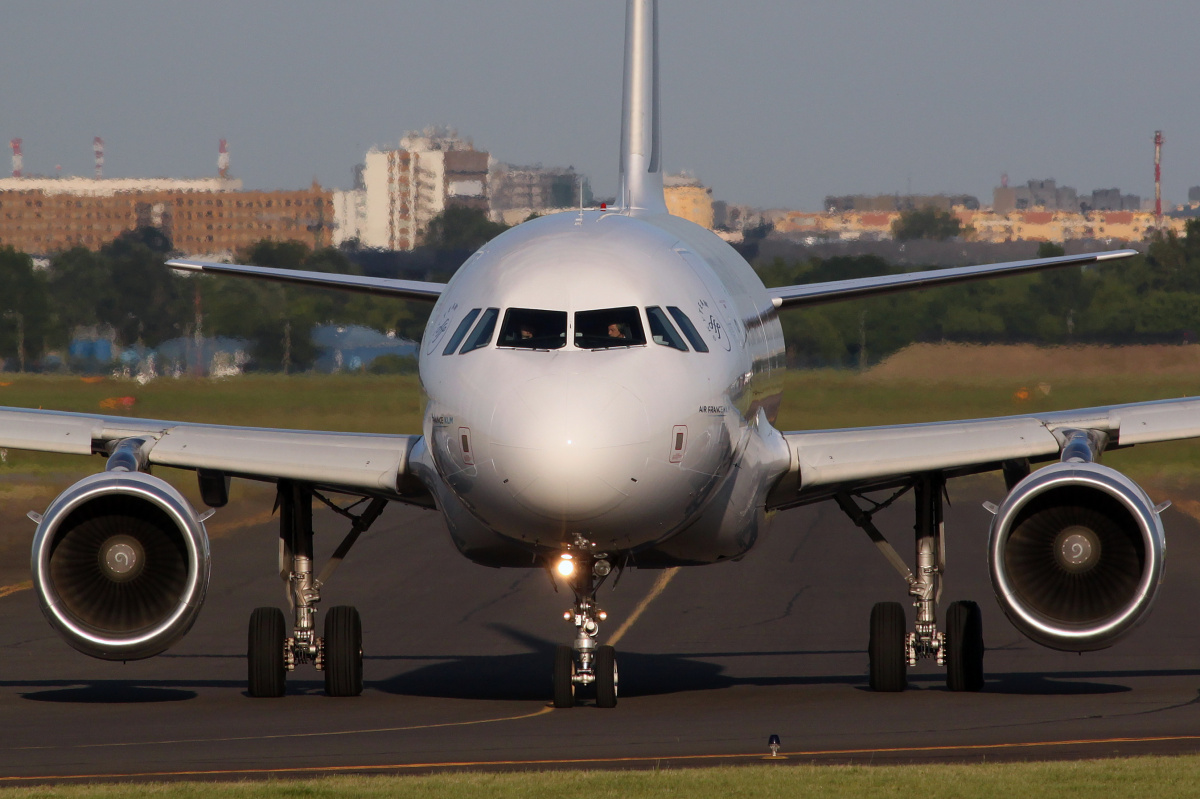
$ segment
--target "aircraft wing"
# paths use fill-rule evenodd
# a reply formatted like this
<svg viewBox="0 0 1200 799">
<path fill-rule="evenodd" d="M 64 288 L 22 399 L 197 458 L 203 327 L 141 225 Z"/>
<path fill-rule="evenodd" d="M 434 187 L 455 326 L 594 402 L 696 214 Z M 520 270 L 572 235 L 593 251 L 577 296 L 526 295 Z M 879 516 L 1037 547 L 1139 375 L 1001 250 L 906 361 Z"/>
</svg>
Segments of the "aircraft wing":
<svg viewBox="0 0 1200 799">
<path fill-rule="evenodd" d="M 780 509 L 825 499 L 841 491 L 860 490 L 903 484 L 911 475 L 936 471 L 955 476 L 999 469 L 1009 462 L 1048 460 L 1059 457 L 1067 430 L 1093 431 L 1107 435 L 1106 449 L 1145 443 L 1200 437 L 1200 398 L 1187 398 L 1016 416 L 931 423 L 782 433 L 792 456 L 789 470 L 770 492 L 767 502 L 769 508 Z"/>
<path fill-rule="evenodd" d="M 384 296 L 390 296 L 408 300 L 435 302 L 445 288 L 445 284 L 429 282 L 400 280 L 341 274 L 211 262 L 183 259 L 171 259 L 165 265 L 182 271 L 240 276 L 247 278 L 314 287 L 334 288 L 340 290 Z"/>
<path fill-rule="evenodd" d="M 1090 264 L 1127 258 L 1137 254 L 1135 250 L 1114 251 L 934 270 L 771 288 L 767 290 L 776 308 L 793 308 L 843 300 L 863 298 L 902 291 L 1039 271 L 1049 269 Z"/>
<path fill-rule="evenodd" d="M 218 472 L 231 476 L 270 481 L 289 478 L 326 488 L 432 506 L 429 494 L 410 473 L 410 456 L 422 436 L 359 434 L 196 424 L 88 414 L 0 407 L 0 447 L 82 455 L 109 453 L 110 446 L 124 439 L 142 437 L 148 440 L 144 448 L 149 464 Z"/>
</svg>

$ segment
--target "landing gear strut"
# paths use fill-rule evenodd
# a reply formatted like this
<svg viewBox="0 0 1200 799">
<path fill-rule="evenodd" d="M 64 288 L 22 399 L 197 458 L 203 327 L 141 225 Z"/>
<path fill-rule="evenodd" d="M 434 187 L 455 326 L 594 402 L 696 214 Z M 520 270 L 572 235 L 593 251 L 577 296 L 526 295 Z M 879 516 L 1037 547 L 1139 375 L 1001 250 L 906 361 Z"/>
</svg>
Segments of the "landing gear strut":
<svg viewBox="0 0 1200 799">
<path fill-rule="evenodd" d="M 938 631 L 936 610 L 942 594 L 942 577 L 945 571 L 945 537 L 942 502 L 945 494 L 945 480 L 941 474 L 919 474 L 913 484 L 902 489 L 884 502 L 865 510 L 847 493 L 837 495 L 836 500 L 844 512 L 869 535 L 884 556 L 906 581 L 917 612 L 914 628 L 905 634 L 905 611 L 900 603 L 887 602 L 875 604 L 871 615 L 869 652 L 871 688 L 883 692 L 903 691 L 907 684 L 906 671 L 923 659 L 935 659 L 938 665 L 947 667 L 947 687 L 953 691 L 980 691 L 983 686 L 983 644 L 981 615 L 975 602 L 954 602 L 948 607 L 946 632 Z M 910 489 L 914 490 L 916 510 L 915 535 L 916 575 L 907 565 L 872 522 L 873 515 L 890 505 Z"/>
<path fill-rule="evenodd" d="M 611 572 L 612 567 L 604 553 L 592 555 L 586 542 L 579 542 L 575 548 L 577 554 L 566 553 L 562 560 L 572 564 L 567 581 L 575 595 L 574 607 L 564 613 L 564 619 L 573 623 L 576 629 L 576 636 L 572 646 L 556 646 L 553 679 L 553 703 L 556 708 L 574 707 L 577 688 L 584 686 L 594 686 L 597 706 L 603 708 L 616 707 L 618 695 L 618 673 L 614 647 L 596 644 L 600 624 L 608 615 L 596 605 L 596 592 Z"/>
<path fill-rule="evenodd" d="M 362 691 L 362 656 L 361 621 L 357 610 L 350 606 L 332 607 L 326 617 L 323 638 L 316 635 L 315 619 L 322 588 L 357 539 L 378 518 L 387 501 L 375 498 L 359 516 L 334 504 L 307 485 L 281 480 L 278 486 L 278 505 L 280 512 L 279 573 L 286 585 L 293 621 L 291 635 L 287 632 L 284 614 L 275 607 L 256 608 L 251 617 L 248 636 L 248 693 L 254 697 L 279 697 L 285 694 L 286 674 L 300 664 L 310 663 L 325 674 L 326 693 L 331 696 L 358 696 Z M 352 520 L 351 529 L 319 575 L 314 575 L 313 557 L 312 502 L 315 496 L 336 512 Z"/>
</svg>

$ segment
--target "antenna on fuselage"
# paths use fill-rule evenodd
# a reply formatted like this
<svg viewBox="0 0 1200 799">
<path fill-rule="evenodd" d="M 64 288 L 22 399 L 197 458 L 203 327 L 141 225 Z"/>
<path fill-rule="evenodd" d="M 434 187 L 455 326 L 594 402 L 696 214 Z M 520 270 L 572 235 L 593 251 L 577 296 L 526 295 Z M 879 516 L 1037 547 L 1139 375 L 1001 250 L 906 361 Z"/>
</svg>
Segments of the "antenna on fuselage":
<svg viewBox="0 0 1200 799">
<path fill-rule="evenodd" d="M 620 203 L 623 210 L 634 215 L 643 214 L 666 213 L 663 182 L 659 101 L 658 25 L 658 0 L 627 0 L 627 18 L 620 165 Z"/>
<path fill-rule="evenodd" d="M 579 213 L 575 223 L 577 227 L 583 225 L 584 215 L 584 188 L 582 178 L 581 176 L 577 176 L 577 180 L 579 189 Z"/>
</svg>

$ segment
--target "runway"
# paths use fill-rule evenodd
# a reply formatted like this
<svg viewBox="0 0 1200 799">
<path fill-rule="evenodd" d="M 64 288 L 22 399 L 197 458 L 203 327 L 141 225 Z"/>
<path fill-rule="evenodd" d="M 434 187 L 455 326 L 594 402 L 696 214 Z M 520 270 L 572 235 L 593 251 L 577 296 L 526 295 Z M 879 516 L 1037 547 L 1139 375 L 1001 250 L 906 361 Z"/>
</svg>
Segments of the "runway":
<svg viewBox="0 0 1200 799">
<path fill-rule="evenodd" d="M 788 762 L 889 762 L 1059 758 L 1200 751 L 1200 639 L 1195 586 L 1200 585 L 1200 528 L 1183 496 L 1165 516 L 1168 536 L 1167 579 L 1149 621 L 1113 649 L 1082 655 L 1053 652 L 1024 640 L 1007 622 L 992 596 L 985 559 L 988 516 L 979 502 L 1001 499 L 1003 482 L 977 479 L 965 486 L 952 485 L 947 519 L 949 568 L 943 602 L 976 599 L 984 612 L 987 684 L 980 694 L 950 694 L 938 667 L 925 663 L 910 672 L 910 691 L 877 695 L 866 688 L 867 619 L 874 601 L 905 599 L 905 586 L 868 541 L 832 504 L 782 513 L 767 539 L 741 562 L 667 572 L 631 571 L 599 597 L 610 616 L 602 639 L 619 632 L 620 703 L 616 709 L 549 709 L 551 650 L 573 632 L 560 615 L 571 604 L 541 570 L 499 571 L 476 566 L 457 555 L 437 514 L 393 505 L 360 541 L 324 592 L 323 606 L 355 604 L 363 614 L 366 688 L 361 698 L 325 698 L 321 675 L 307 666 L 294 672 L 283 700 L 253 700 L 244 695 L 246 623 L 254 606 L 284 603 L 268 492 L 235 485 L 234 502 L 212 519 L 213 578 L 206 605 L 193 632 L 163 656 L 147 661 L 109 664 L 79 655 L 53 633 L 40 614 L 24 563 L 12 558 L 0 570 L 0 719 L 0 784 L 85 777 L 230 778 L 335 772 L 402 773 L 454 768 L 661 767 L 760 761 L 771 733 L 780 735 Z M 878 519 L 903 555 L 911 549 L 911 505 L 902 501 Z M 319 552 L 329 553 L 340 540 L 339 519 L 323 510 L 317 514 Z M 4 535 L 33 535 L 32 524 Z"/>
</svg>

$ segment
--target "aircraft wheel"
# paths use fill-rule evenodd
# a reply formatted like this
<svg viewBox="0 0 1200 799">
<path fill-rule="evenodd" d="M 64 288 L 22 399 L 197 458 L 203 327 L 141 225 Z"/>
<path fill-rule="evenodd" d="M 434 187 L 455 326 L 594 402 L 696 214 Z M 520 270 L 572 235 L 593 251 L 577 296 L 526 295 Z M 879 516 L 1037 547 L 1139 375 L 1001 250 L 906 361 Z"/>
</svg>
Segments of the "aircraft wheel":
<svg viewBox="0 0 1200 799">
<path fill-rule="evenodd" d="M 618 697 L 618 673 L 614 646 L 602 645 L 596 649 L 596 657 L 594 663 L 597 706 L 601 708 L 611 708 L 616 706 Z"/>
<path fill-rule="evenodd" d="M 872 610 L 870 621 L 869 662 L 869 684 L 872 689 L 881 692 L 902 692 L 906 686 L 907 653 L 906 648 L 906 621 L 903 606 L 897 602 L 876 603 Z"/>
<path fill-rule="evenodd" d="M 947 687 L 952 691 L 964 691 L 977 692 L 982 690 L 984 683 L 983 668 L 984 648 L 981 613 L 977 603 L 969 601 L 956 601 L 949 606 L 947 614 L 946 645 Z"/>
<path fill-rule="evenodd" d="M 251 697 L 283 697 L 286 685 L 285 643 L 286 639 L 285 622 L 282 611 L 274 607 L 261 607 L 254 610 L 250 618 L 248 633 L 247 661 L 248 665 L 248 692 Z"/>
<path fill-rule="evenodd" d="M 326 614 L 324 625 L 324 663 L 325 689 L 328 696 L 344 697 L 361 695 L 363 688 L 363 658 L 361 624 L 358 611 L 353 606 L 334 606 Z"/>
<path fill-rule="evenodd" d="M 573 651 L 569 646 L 561 645 L 556 647 L 555 654 L 553 681 L 554 692 L 553 703 L 555 708 L 569 708 L 574 706 L 575 700 L 575 685 L 573 680 L 576 670 Z"/>
</svg>

